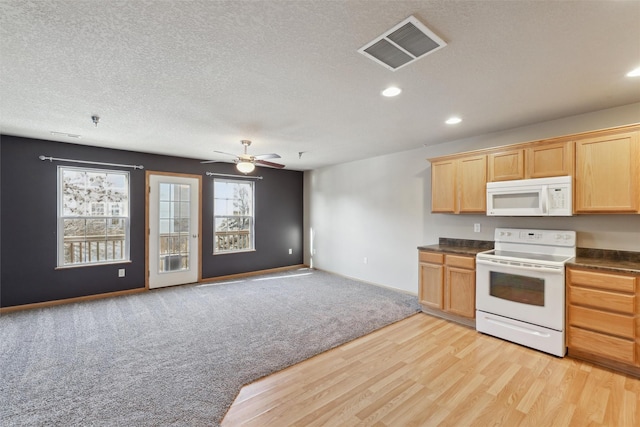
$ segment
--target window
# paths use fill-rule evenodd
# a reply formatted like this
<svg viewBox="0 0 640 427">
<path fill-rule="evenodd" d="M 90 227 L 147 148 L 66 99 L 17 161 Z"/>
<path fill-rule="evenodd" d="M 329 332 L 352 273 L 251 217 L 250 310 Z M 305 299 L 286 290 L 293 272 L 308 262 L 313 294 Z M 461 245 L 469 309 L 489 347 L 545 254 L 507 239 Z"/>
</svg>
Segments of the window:
<svg viewBox="0 0 640 427">
<path fill-rule="evenodd" d="M 192 206 L 191 199 L 191 186 L 187 184 L 158 182 L 159 212 L 159 248 L 160 252 L 159 263 L 159 273 L 188 270 L 190 265 L 190 240 L 191 210 Z"/>
<path fill-rule="evenodd" d="M 125 261 L 129 261 L 129 172 L 67 167 L 58 167 L 58 266 L 75 266 Z"/>
<path fill-rule="evenodd" d="M 214 179 L 214 254 L 254 250 L 254 183 L 234 180 Z"/>
</svg>

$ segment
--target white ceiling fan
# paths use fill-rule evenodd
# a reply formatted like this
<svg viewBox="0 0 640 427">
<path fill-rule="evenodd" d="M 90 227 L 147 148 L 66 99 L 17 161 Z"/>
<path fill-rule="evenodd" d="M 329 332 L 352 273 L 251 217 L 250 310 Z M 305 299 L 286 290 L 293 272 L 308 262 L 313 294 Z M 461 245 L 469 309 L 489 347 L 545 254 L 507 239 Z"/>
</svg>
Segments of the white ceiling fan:
<svg viewBox="0 0 640 427">
<path fill-rule="evenodd" d="M 250 155 L 247 153 L 247 149 L 251 144 L 251 140 L 242 140 L 240 141 L 244 148 L 244 153 L 237 155 L 220 151 L 214 150 L 214 152 L 232 156 L 237 158 L 234 161 L 238 170 L 244 174 L 248 174 L 254 170 L 256 165 L 261 166 L 265 166 L 280 169 L 284 168 L 285 165 L 278 163 L 267 161 L 266 159 L 280 158 L 280 155 L 273 153 L 257 155 Z M 210 160 L 208 161 L 203 161 L 200 163 L 213 163 L 217 160 Z"/>
</svg>

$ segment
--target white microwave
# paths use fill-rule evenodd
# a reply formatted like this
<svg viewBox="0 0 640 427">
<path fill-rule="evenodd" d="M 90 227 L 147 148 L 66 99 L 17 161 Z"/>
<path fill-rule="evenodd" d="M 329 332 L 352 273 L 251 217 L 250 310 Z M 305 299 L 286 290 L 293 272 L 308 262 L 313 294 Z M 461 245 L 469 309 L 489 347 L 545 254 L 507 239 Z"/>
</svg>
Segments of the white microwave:
<svg viewBox="0 0 640 427">
<path fill-rule="evenodd" d="M 572 176 L 567 176 L 556 177 L 505 181 L 487 183 L 487 216 L 572 216 Z"/>
</svg>

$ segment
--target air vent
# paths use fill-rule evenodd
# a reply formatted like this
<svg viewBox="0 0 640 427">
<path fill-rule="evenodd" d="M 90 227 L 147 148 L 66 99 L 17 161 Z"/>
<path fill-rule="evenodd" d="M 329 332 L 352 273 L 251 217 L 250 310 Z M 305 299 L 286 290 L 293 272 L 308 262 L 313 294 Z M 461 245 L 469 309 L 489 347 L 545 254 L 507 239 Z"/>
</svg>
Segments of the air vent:
<svg viewBox="0 0 640 427">
<path fill-rule="evenodd" d="M 407 65 L 417 60 L 446 46 L 444 41 L 413 16 L 409 17 L 379 37 L 362 47 L 357 51 L 388 69 L 394 71 Z"/>
</svg>

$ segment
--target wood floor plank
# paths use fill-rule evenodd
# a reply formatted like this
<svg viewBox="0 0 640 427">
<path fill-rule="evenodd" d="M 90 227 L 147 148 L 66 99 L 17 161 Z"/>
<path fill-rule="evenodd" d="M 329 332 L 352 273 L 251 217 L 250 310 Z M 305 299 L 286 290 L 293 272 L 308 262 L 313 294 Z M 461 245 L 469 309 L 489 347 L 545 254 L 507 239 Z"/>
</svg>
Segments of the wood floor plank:
<svg viewBox="0 0 640 427">
<path fill-rule="evenodd" d="M 637 427 L 640 423 L 640 379 L 619 373 L 571 358 L 559 358 L 479 333 L 470 328 L 424 314 L 418 314 L 246 386 L 240 393 L 222 423 L 224 427 L 349 426 L 456 426 L 489 425 L 551 427 L 601 425 L 620 427 Z"/>
<path fill-rule="evenodd" d="M 401 402 L 421 390 L 423 386 L 411 380 L 404 380 L 399 384 L 395 384 L 384 393 L 380 394 L 376 399 L 372 400 L 370 405 L 356 414 L 357 417 L 361 419 L 364 425 L 372 425 L 379 421 L 385 415 Z"/>
<path fill-rule="evenodd" d="M 522 367 L 516 364 L 510 364 L 504 372 L 497 378 L 491 383 L 491 387 L 488 389 L 488 393 L 495 396 L 502 391 L 505 386 L 512 378 Z"/>
<path fill-rule="evenodd" d="M 413 395 L 401 402 L 391 411 L 380 420 L 383 423 L 388 426 L 404 426 L 419 425 L 424 421 L 421 417 L 421 413 L 424 413 L 425 404 L 432 404 L 432 400 L 429 399 L 428 394 L 429 390 L 425 387 L 420 387 Z"/>
<path fill-rule="evenodd" d="M 531 408 L 538 398 L 545 386 L 545 381 L 538 377 L 528 389 L 525 394 L 517 405 L 517 409 L 525 414 L 529 413 Z"/>
<path fill-rule="evenodd" d="M 362 402 L 366 396 L 367 401 L 366 407 L 370 407 L 370 398 L 374 393 L 371 389 L 371 387 L 389 378 L 395 378 L 395 374 L 407 367 L 404 362 L 399 362 L 385 370 L 380 372 L 373 376 L 365 378 L 362 382 L 353 381 L 352 387 L 339 396 L 339 400 L 335 400 L 328 403 L 315 411 L 310 412 L 298 420 L 301 424 L 306 425 L 321 422 L 325 419 L 329 419 L 333 413 L 341 411 L 344 415 L 344 410 L 346 405 L 351 405 L 351 411 L 345 411 L 349 413 L 349 419 L 353 415 L 357 415 L 355 410 L 359 405 L 354 405 L 352 401 L 355 397 L 356 402 Z"/>
<path fill-rule="evenodd" d="M 640 400 L 636 394 L 629 391 L 625 389 L 623 396 L 623 400 L 621 410 L 619 416 L 619 424 L 613 424 L 611 425 L 632 426 L 636 426 L 640 425 Z"/>
</svg>

